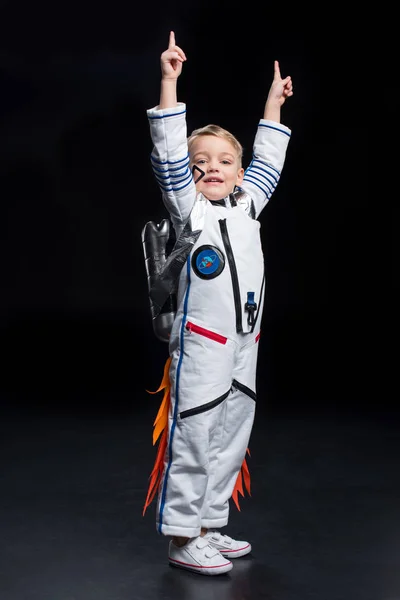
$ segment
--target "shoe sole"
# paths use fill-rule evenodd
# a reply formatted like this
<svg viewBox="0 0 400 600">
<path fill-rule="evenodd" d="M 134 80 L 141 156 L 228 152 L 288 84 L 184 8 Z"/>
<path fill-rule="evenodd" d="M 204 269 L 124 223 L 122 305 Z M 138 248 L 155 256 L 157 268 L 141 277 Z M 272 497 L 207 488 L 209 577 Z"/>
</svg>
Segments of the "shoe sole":
<svg viewBox="0 0 400 600">
<path fill-rule="evenodd" d="M 173 560 L 174 559 L 169 558 L 169 562 L 170 566 L 187 570 L 203 575 L 214 576 L 226 573 L 233 569 L 233 565 L 230 561 L 222 565 L 205 567 L 198 567 L 198 566 Z"/>
</svg>

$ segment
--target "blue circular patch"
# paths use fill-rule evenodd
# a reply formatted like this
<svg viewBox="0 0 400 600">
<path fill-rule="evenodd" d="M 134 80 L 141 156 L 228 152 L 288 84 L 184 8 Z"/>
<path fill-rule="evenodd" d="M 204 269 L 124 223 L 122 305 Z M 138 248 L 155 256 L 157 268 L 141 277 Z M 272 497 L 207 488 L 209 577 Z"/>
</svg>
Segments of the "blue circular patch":
<svg viewBox="0 0 400 600">
<path fill-rule="evenodd" d="M 218 276 L 223 271 L 225 264 L 224 256 L 218 248 L 210 245 L 203 245 L 196 249 L 192 258 L 192 267 L 197 276 L 203 279 L 212 279 Z"/>
</svg>

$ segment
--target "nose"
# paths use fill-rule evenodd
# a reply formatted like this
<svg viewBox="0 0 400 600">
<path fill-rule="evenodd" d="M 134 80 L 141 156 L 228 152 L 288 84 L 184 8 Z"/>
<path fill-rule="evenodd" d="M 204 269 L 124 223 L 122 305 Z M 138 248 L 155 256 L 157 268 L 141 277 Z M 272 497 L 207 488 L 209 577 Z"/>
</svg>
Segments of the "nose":
<svg viewBox="0 0 400 600">
<path fill-rule="evenodd" d="M 210 172 L 218 171 L 218 163 L 216 162 L 211 161 L 208 165 L 208 169 L 206 169 Z"/>
</svg>

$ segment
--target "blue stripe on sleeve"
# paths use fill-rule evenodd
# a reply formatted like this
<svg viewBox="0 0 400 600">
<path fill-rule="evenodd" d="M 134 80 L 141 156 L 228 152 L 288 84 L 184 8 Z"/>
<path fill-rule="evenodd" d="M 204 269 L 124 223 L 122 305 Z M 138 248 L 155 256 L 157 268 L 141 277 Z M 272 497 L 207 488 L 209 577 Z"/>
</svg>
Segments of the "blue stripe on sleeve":
<svg viewBox="0 0 400 600">
<path fill-rule="evenodd" d="M 288 132 L 278 127 L 273 126 L 266 124 L 259 123 L 258 127 L 263 127 L 278 131 L 288 136 L 289 137 L 291 137 L 291 134 Z"/>
<path fill-rule="evenodd" d="M 274 190 L 265 185 L 265 182 L 261 181 L 255 177 L 251 175 L 248 175 L 242 180 L 257 186 L 267 197 L 270 197 L 273 191 Z"/>
<path fill-rule="evenodd" d="M 151 120 L 163 119 L 166 118 L 175 117 L 186 113 L 186 110 L 183 110 L 179 112 L 174 112 L 163 115 L 148 115 L 148 118 Z"/>
</svg>

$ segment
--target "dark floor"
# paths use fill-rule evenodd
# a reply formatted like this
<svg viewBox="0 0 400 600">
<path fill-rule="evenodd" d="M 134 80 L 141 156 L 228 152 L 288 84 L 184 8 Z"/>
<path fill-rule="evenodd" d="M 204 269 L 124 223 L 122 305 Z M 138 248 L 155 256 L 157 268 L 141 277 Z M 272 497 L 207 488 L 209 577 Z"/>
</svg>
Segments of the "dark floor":
<svg viewBox="0 0 400 600">
<path fill-rule="evenodd" d="M 0 521 L 1 533 L 0 600 L 309 600 L 400 600 L 400 528 L 399 439 L 397 422 L 383 419 L 322 416 L 299 418 L 258 414 L 251 441 L 249 463 L 252 479 L 252 497 L 241 499 L 241 513 L 232 505 L 228 534 L 251 541 L 254 553 L 234 562 L 234 569 L 227 575 L 209 578 L 168 567 L 167 539 L 155 533 L 154 504 L 143 518 L 142 509 L 155 450 L 151 444 L 152 422 L 159 404 L 151 401 L 145 411 L 98 417 L 78 414 L 53 416 L 7 413 L 1 420 L 1 476 Z"/>
</svg>

